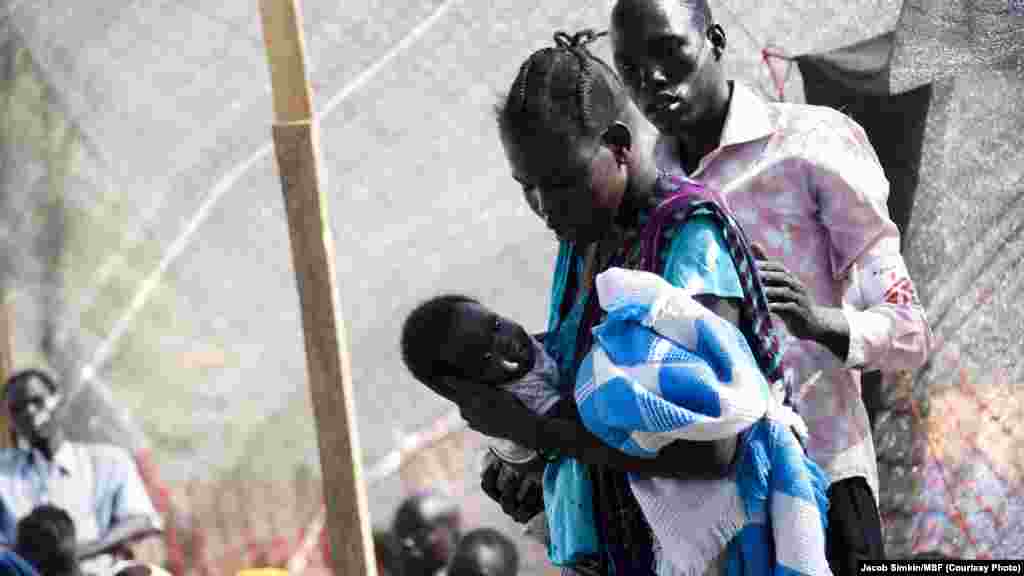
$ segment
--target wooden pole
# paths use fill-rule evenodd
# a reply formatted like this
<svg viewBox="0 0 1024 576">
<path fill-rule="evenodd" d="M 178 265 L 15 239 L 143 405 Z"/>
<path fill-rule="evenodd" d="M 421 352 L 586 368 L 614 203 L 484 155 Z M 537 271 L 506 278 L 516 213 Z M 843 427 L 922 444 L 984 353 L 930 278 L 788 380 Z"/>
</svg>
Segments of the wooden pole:
<svg viewBox="0 0 1024 576">
<path fill-rule="evenodd" d="M 0 305 L 0 379 L 0 385 L 5 386 L 8 378 L 12 375 L 14 367 L 14 310 L 13 301 L 9 294 L 3 293 L 0 297 L 2 301 Z M 10 421 L 5 402 L 0 407 L 0 449 L 12 447 Z"/>
<path fill-rule="evenodd" d="M 302 314 L 308 373 L 317 429 L 327 511 L 327 525 L 334 573 L 339 576 L 377 575 L 365 486 L 354 409 L 350 362 L 338 292 L 335 282 L 333 238 L 329 227 L 326 188 L 321 167 L 317 123 L 313 116 L 312 91 L 306 74 L 304 41 L 299 0 L 259 0 L 272 83 L 275 118 L 273 136 L 286 207 L 293 259 Z"/>
</svg>

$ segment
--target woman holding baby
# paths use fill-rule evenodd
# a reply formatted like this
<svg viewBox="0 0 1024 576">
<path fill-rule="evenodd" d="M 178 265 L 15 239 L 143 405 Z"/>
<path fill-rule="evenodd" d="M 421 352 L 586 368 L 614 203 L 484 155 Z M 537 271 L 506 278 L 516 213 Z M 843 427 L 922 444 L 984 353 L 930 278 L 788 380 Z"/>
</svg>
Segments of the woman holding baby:
<svg viewBox="0 0 1024 576">
<path fill-rule="evenodd" d="M 597 274 L 612 267 L 651 270 L 673 286 L 686 288 L 696 301 L 740 328 L 763 374 L 772 376 L 778 369 L 779 347 L 762 327 L 770 325 L 763 293 L 753 289 L 758 280 L 740 272 L 735 261 L 751 258 L 742 234 L 728 214 L 716 208 L 714 192 L 704 191 L 701 199 L 688 198 L 689 182 L 658 174 L 654 154 L 658 133 L 634 104 L 613 70 L 586 49 L 596 35 L 587 31 L 573 36 L 557 33 L 554 46 L 536 52 L 524 62 L 498 115 L 499 132 L 512 172 L 532 210 L 557 234 L 560 244 L 554 275 L 548 328 L 542 347 L 557 366 L 559 389 L 570 405 L 581 364 L 594 344 L 593 330 L 604 316 L 595 291 Z M 483 489 L 520 523 L 545 510 L 550 531 L 549 555 L 570 573 L 632 575 L 680 573 L 664 557 L 630 485 L 631 478 L 670 477 L 709 483 L 732 474 L 739 435 L 704 441 L 677 440 L 642 458 L 613 448 L 583 425 L 574 409 L 539 415 L 502 388 L 451 377 L 431 387 L 458 403 L 471 428 L 488 436 L 507 440 L 543 455 L 526 464 L 493 458 L 484 473 Z M 726 542 L 720 542 L 701 567 L 706 574 L 726 573 Z M 695 199 L 704 201 L 700 209 L 688 210 Z"/>
</svg>

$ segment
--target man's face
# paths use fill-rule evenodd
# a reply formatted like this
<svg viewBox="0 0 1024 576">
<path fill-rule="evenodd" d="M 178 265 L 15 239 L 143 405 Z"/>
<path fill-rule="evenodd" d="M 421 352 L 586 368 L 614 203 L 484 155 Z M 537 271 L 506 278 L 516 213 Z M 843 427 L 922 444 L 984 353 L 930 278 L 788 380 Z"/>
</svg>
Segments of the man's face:
<svg viewBox="0 0 1024 576">
<path fill-rule="evenodd" d="M 45 440 L 50 438 L 56 426 L 55 412 L 59 402 L 59 395 L 54 392 L 43 382 L 39 378 L 31 377 L 20 382 L 8 393 L 7 402 L 7 407 L 16 431 L 30 441 L 36 441 Z"/>
<path fill-rule="evenodd" d="M 721 68 L 706 29 L 699 29 L 694 25 L 693 11 L 676 0 L 620 0 L 613 11 L 611 32 L 615 65 L 634 101 L 647 117 L 661 132 L 678 136 L 695 127 L 716 110 L 721 80 Z"/>
</svg>

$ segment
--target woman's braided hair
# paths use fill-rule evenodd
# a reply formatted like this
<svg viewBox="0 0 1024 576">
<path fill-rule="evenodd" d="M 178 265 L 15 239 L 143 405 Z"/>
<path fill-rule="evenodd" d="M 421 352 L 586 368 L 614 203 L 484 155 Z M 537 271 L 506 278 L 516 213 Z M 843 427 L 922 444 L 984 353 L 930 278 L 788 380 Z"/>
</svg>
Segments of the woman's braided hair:
<svg viewBox="0 0 1024 576">
<path fill-rule="evenodd" d="M 588 48 L 590 44 L 608 33 L 587 29 L 571 34 L 560 30 L 554 34 L 555 46 L 549 46 L 535 52 L 522 64 L 503 105 L 498 108 L 499 124 L 503 132 L 510 133 L 528 131 L 534 123 L 539 123 L 557 132 L 576 135 L 590 135 L 619 112 L 627 97 L 624 87 L 613 69 L 605 62 L 591 53 Z M 604 69 L 598 73 L 595 64 Z"/>
</svg>

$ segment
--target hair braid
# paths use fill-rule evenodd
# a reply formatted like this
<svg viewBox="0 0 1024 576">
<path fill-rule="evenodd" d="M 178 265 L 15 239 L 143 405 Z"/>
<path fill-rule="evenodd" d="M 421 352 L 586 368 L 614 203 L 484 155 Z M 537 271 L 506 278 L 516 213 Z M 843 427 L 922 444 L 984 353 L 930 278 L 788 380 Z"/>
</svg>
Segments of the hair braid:
<svg viewBox="0 0 1024 576">
<path fill-rule="evenodd" d="M 606 30 L 598 33 L 591 29 L 586 29 L 571 35 L 563 31 L 555 32 L 554 41 L 558 47 L 569 52 L 575 56 L 578 62 L 580 71 L 576 87 L 576 93 L 582 127 L 585 129 L 589 128 L 592 115 L 590 97 L 593 85 L 592 64 L 593 57 L 587 47 L 590 43 L 607 34 Z"/>
<path fill-rule="evenodd" d="M 516 134 L 516 138 L 532 137 L 540 122 L 546 133 L 578 136 L 591 136 L 590 132 L 608 116 L 616 113 L 626 98 L 624 87 L 612 67 L 589 51 L 588 45 L 608 33 L 588 29 L 572 34 L 562 31 L 554 33 L 554 45 L 543 48 L 530 55 L 521 65 L 503 103 L 495 107 L 499 128 L 505 134 Z"/>
</svg>

